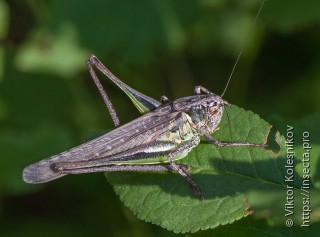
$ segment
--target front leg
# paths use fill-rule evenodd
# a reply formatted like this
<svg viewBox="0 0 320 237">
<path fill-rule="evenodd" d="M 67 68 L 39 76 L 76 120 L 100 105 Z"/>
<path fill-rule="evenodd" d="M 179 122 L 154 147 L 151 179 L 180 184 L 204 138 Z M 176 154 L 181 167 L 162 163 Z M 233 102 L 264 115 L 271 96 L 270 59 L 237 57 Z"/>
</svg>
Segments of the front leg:
<svg viewBox="0 0 320 237">
<path fill-rule="evenodd" d="M 245 142 L 221 142 L 213 138 L 212 137 L 209 133 L 205 132 L 202 131 L 201 133 L 205 138 L 206 140 L 214 145 L 219 147 L 232 146 L 244 146 L 261 147 L 265 147 L 268 145 L 264 144 L 257 144 Z"/>
</svg>

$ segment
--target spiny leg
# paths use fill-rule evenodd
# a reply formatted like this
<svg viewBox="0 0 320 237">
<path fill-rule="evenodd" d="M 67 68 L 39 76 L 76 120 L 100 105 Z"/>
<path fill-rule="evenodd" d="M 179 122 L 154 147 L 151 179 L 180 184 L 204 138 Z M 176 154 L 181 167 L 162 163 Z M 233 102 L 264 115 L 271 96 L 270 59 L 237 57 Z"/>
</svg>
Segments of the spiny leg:
<svg viewBox="0 0 320 237">
<path fill-rule="evenodd" d="M 119 79 L 106 68 L 99 60 L 95 55 L 91 55 L 87 61 L 87 63 L 90 73 L 96 84 L 102 97 L 103 97 L 104 101 L 107 106 L 110 113 L 115 114 L 115 112 L 108 97 L 107 96 L 100 83 L 98 78 L 93 69 L 93 66 L 97 68 L 101 72 L 109 79 L 119 87 L 122 91 L 126 93 L 129 98 L 141 113 L 146 113 L 160 106 L 161 104 L 160 102 L 148 96 L 143 94 L 132 88 L 123 82 Z M 112 116 L 114 121 L 117 121 L 116 115 Z"/>
<path fill-rule="evenodd" d="M 268 145 L 264 144 L 257 144 L 245 142 L 222 142 L 215 140 L 217 139 L 212 138 L 210 134 L 205 132 L 202 132 L 202 134 L 205 138 L 208 141 L 214 145 L 219 147 L 230 146 L 244 146 L 261 147 L 265 147 Z"/>
<path fill-rule="evenodd" d="M 175 171 L 177 170 L 170 165 L 120 165 L 122 166 L 116 165 L 97 166 L 95 167 L 83 167 L 83 166 L 79 168 L 75 167 L 71 162 L 60 162 L 58 163 L 54 163 L 51 168 L 57 172 L 63 174 L 80 174 L 84 173 L 103 172 L 111 172 L 132 171 L 158 171 L 156 172 L 165 171 Z M 177 165 L 179 169 L 186 170 L 187 172 L 190 168 L 189 165 Z"/>
<path fill-rule="evenodd" d="M 99 79 L 94 70 L 92 65 L 94 65 L 103 73 L 108 77 L 110 78 L 114 78 L 116 77 L 93 55 L 91 55 L 87 61 L 87 66 L 91 76 L 95 83 L 106 105 L 108 109 L 115 126 L 118 126 L 120 123 L 119 119 L 113 106 L 110 100 Z"/>
<path fill-rule="evenodd" d="M 199 199 L 203 199 L 203 195 L 201 191 L 197 185 L 193 180 L 191 176 L 188 172 L 188 170 L 182 168 L 178 165 L 174 163 L 173 158 L 181 153 L 186 150 L 189 150 L 196 146 L 200 143 L 200 138 L 197 136 L 196 135 L 193 139 L 187 142 L 181 146 L 174 150 L 170 152 L 167 156 L 169 162 L 173 169 L 179 173 L 188 183 L 192 189 L 193 193 L 198 196 L 201 198 Z"/>
</svg>

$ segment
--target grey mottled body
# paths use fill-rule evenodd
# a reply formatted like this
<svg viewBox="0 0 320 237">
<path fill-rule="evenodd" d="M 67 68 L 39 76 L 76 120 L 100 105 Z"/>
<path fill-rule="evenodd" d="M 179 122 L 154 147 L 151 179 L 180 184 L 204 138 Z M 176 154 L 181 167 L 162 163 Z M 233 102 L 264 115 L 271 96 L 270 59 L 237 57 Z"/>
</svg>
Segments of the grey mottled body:
<svg viewBox="0 0 320 237">
<path fill-rule="evenodd" d="M 50 181 L 68 174 L 108 171 L 162 171 L 171 170 L 176 171 L 187 180 L 195 193 L 202 197 L 202 194 L 188 172 L 189 167 L 185 165 L 176 165 L 174 161 L 185 157 L 191 149 L 198 145 L 200 141 L 200 136 L 204 136 L 208 141 L 218 146 L 264 146 L 263 144 L 239 143 L 230 142 L 224 143 L 215 140 L 211 136 L 217 129 L 223 114 L 225 105 L 230 105 L 219 96 L 200 86 L 195 88 L 195 95 L 181 98 L 171 102 L 164 95 L 161 99 L 161 103 L 129 87 L 113 75 L 93 54 L 88 61 L 88 68 L 104 100 L 116 126 L 119 124 L 119 120 L 107 95 L 94 71 L 92 66 L 96 67 L 108 77 L 126 93 L 136 106 L 144 115 L 93 140 L 61 153 L 40 161 L 25 168 L 23 174 L 24 181 L 30 183 L 41 183 Z"/>
</svg>

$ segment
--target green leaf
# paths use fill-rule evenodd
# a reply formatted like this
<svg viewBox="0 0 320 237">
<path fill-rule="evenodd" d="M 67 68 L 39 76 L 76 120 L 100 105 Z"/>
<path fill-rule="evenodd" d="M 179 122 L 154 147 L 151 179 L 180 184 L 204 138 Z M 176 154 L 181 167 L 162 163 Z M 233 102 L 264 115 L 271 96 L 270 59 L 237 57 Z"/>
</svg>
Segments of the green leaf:
<svg viewBox="0 0 320 237">
<path fill-rule="evenodd" d="M 249 205 L 246 199 L 246 194 L 253 189 L 263 189 L 264 185 L 285 188 L 284 176 L 286 172 L 284 165 L 286 161 L 283 150 L 285 139 L 277 133 L 276 140 L 280 146 L 280 152 L 276 153 L 270 150 L 261 148 L 233 147 L 218 148 L 204 141 L 190 152 L 188 156 L 180 162 L 191 165 L 191 173 L 195 181 L 204 193 L 203 202 L 193 195 L 189 187 L 183 179 L 176 173 L 112 173 L 106 174 L 109 181 L 113 184 L 115 192 L 119 195 L 121 200 L 136 214 L 138 218 L 161 226 L 177 233 L 195 232 L 199 230 L 203 230 L 234 222 L 250 214 Z M 270 129 L 270 125 L 253 113 L 231 105 L 226 111 L 220 124 L 220 129 L 212 136 L 221 141 L 246 141 L 256 143 L 262 143 L 267 139 Z M 300 179 L 295 175 L 294 187 L 300 187 Z"/>
</svg>

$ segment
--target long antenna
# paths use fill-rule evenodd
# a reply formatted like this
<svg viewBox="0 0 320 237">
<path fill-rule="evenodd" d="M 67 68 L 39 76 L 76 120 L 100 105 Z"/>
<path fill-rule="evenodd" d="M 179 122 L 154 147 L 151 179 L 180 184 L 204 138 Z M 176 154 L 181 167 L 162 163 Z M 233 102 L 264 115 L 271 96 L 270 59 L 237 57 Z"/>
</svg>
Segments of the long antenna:
<svg viewBox="0 0 320 237">
<path fill-rule="evenodd" d="M 265 0 L 262 0 L 262 2 L 254 20 L 249 33 L 247 36 L 238 56 L 236 61 L 232 69 L 231 73 L 229 77 L 226 85 L 222 94 L 221 93 L 221 97 L 223 97 L 227 89 L 232 77 L 237 65 L 242 54 L 245 48 L 247 47 L 248 41 L 251 36 L 256 23 L 259 15 L 262 9 L 265 2 Z"/>
</svg>

